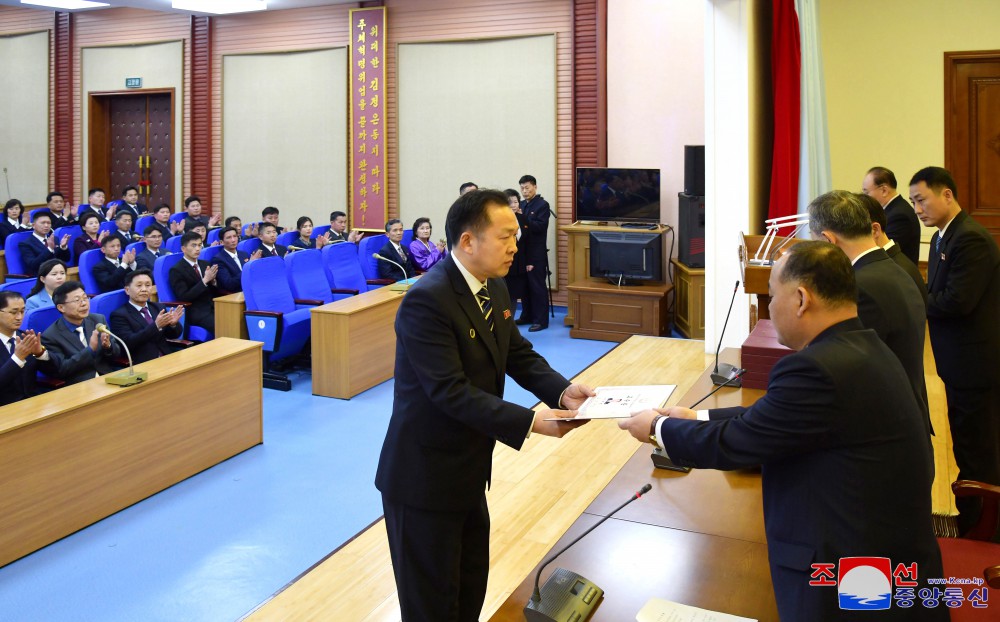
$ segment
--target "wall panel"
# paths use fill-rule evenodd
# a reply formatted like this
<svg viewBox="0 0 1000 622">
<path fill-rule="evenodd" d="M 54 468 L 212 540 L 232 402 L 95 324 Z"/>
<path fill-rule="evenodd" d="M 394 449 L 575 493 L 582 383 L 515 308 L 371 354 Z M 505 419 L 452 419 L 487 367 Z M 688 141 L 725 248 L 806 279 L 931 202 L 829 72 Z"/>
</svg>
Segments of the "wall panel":
<svg viewBox="0 0 1000 622">
<path fill-rule="evenodd" d="M 0 84 L 18 86 L 6 90 L 0 102 L 0 162 L 5 174 L 0 196 L 6 197 L 9 191 L 11 198 L 18 198 L 25 204 L 43 203 L 48 190 L 50 175 L 49 159 L 50 147 L 49 83 L 50 71 L 50 31 L 44 30 L 36 33 L 0 36 Z"/>
</svg>

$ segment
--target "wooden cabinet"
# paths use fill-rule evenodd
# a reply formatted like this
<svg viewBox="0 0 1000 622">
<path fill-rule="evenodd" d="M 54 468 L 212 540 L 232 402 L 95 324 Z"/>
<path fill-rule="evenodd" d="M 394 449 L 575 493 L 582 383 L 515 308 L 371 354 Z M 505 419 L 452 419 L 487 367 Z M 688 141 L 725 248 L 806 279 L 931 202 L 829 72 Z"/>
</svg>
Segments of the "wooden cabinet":
<svg viewBox="0 0 1000 622">
<path fill-rule="evenodd" d="M 692 339 L 704 339 L 705 333 L 705 270 L 691 268 L 675 259 L 671 259 L 674 269 L 674 293 L 675 297 L 674 314 L 674 319 L 677 330 L 685 336 Z"/>
<path fill-rule="evenodd" d="M 633 335 L 663 336 L 669 334 L 669 321 L 666 298 L 672 287 L 667 284 L 652 284 L 636 286 L 619 286 L 593 279 L 584 279 L 571 283 L 567 289 L 575 296 L 577 303 L 575 324 L 570 333 L 571 337 L 621 342 Z"/>
</svg>

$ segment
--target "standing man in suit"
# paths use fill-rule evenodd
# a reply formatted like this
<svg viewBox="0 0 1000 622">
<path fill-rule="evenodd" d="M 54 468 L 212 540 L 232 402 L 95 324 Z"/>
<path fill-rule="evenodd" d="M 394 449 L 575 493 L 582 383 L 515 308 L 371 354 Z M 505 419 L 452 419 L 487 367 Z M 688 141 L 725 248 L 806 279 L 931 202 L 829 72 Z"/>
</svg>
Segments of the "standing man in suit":
<svg viewBox="0 0 1000 622">
<path fill-rule="evenodd" d="M 917 564 L 919 582 L 944 576 L 931 519 L 932 454 L 923 414 L 898 360 L 872 330 L 864 329 L 857 317 L 855 275 L 847 255 L 829 243 L 816 241 L 796 244 L 776 263 L 769 278 L 770 314 L 780 343 L 797 351 L 778 361 L 771 373 L 766 394 L 752 406 L 695 411 L 679 407 L 646 411 L 618 423 L 638 440 L 658 444 L 677 465 L 730 470 L 762 465 L 763 507 L 771 574 L 779 616 L 783 620 L 822 622 L 848 619 L 840 609 L 837 591 L 809 585 L 813 563 L 838 563 L 842 558 L 856 556 L 888 557 L 892 563 Z M 870 614 L 870 619 L 900 621 L 947 621 L 950 615 L 945 607 L 930 609 L 918 605 L 908 609 L 896 607 Z M 889 581 L 879 587 L 890 593 Z"/>
<path fill-rule="evenodd" d="M 35 213 L 32 223 L 33 234 L 19 243 L 18 248 L 25 267 L 29 275 L 37 276 L 40 265 L 50 259 L 57 258 L 66 262 L 70 261 L 69 241 L 70 235 L 64 235 L 62 239 L 57 242 L 51 232 L 51 214 L 46 211 L 40 211 Z"/>
<path fill-rule="evenodd" d="M 378 254 L 383 257 L 401 265 L 403 269 L 389 261 L 377 260 L 379 278 L 397 281 L 404 280 L 415 275 L 415 268 L 408 253 L 401 244 L 403 233 L 403 225 L 399 219 L 390 219 L 385 226 L 385 230 L 389 239 L 380 250 Z"/>
<path fill-rule="evenodd" d="M 512 306 L 502 279 L 514 259 L 517 222 L 502 192 L 487 190 L 463 194 L 448 211 L 445 230 L 451 251 L 438 268 L 426 274 L 406 293 L 396 317 L 395 400 L 374 483 L 382 494 L 389 545 L 403 621 L 477 621 L 485 598 L 489 559 L 489 515 L 484 493 L 490 481 L 492 453 L 497 440 L 518 450 L 531 432 L 560 437 L 576 424 L 544 420 L 551 417 L 570 417 L 592 391 L 583 385 L 571 384 L 532 349 L 513 324 Z M 548 405 L 572 410 L 542 410 L 538 412 L 502 400 L 505 373 Z"/>
<path fill-rule="evenodd" d="M 50 352 L 56 369 L 54 375 L 70 384 L 78 383 L 116 370 L 113 361 L 121 354 L 119 346 L 106 334 L 97 333 L 97 324 L 105 324 L 104 315 L 90 313 L 90 299 L 86 294 L 81 283 L 76 281 L 67 281 L 56 289 L 52 297 L 56 307 L 63 316 L 42 333 L 42 345 Z"/>
<path fill-rule="evenodd" d="M 910 197 L 917 215 L 924 225 L 937 228 L 932 238 L 928 261 L 928 288 L 927 311 L 930 336 L 938 373 L 944 383 L 955 458 L 959 468 L 958 479 L 970 479 L 996 485 L 1000 484 L 1000 330 L 1000 251 L 988 231 L 962 210 L 958 201 L 955 181 L 945 168 L 927 167 L 917 172 L 910 181 Z M 978 516 L 978 504 L 969 502 L 969 497 L 955 500 L 960 512 L 959 527 L 969 528 Z"/>
<path fill-rule="evenodd" d="M 333 211 L 330 215 L 330 225 L 329 236 L 330 242 L 345 242 L 357 243 L 364 235 L 362 232 L 356 231 L 347 232 L 347 215 L 341 211 Z"/>
<path fill-rule="evenodd" d="M 897 182 L 893 171 L 883 167 L 872 167 L 868 172 L 862 182 L 862 193 L 876 199 L 885 210 L 887 223 L 885 234 L 901 246 L 902 253 L 916 265 L 918 261 L 920 238 L 920 226 L 913 209 L 897 191 Z"/>
<path fill-rule="evenodd" d="M 218 270 L 216 280 L 220 293 L 233 293 L 242 291 L 242 270 L 248 262 L 260 258 L 263 252 L 259 249 L 251 255 L 237 249 L 240 239 L 239 232 L 234 228 L 228 227 L 223 230 L 221 235 L 223 251 L 217 254 L 212 263 Z"/>
<path fill-rule="evenodd" d="M 522 314 L 516 322 L 520 325 L 530 325 L 529 332 L 536 332 L 547 328 L 549 321 L 549 301 L 546 280 L 548 266 L 547 245 L 547 234 L 550 215 L 550 207 L 546 200 L 537 193 L 537 181 L 532 175 L 523 175 L 519 181 L 522 197 L 521 210 L 528 227 L 529 234 L 525 248 L 526 289 L 522 304 Z"/>
<path fill-rule="evenodd" d="M 187 232 L 182 235 L 181 247 L 184 257 L 171 268 L 169 274 L 169 282 L 175 296 L 181 301 L 191 303 L 186 312 L 190 323 L 203 328 L 213 334 L 215 329 L 213 300 L 218 294 L 216 286 L 216 278 L 219 268 L 215 265 L 209 265 L 206 261 L 198 259 L 203 246 L 202 237 L 195 232 Z"/>
<path fill-rule="evenodd" d="M 171 254 L 162 247 L 164 239 L 160 229 L 153 224 L 147 226 L 143 233 L 143 240 L 145 244 L 145 249 L 135 255 L 136 269 L 140 270 L 144 269 L 152 272 L 156 259 Z"/>
<path fill-rule="evenodd" d="M 923 302 L 926 307 L 927 293 L 926 284 L 917 266 L 903 254 L 899 245 L 885 235 L 886 218 L 885 212 L 874 198 L 863 194 L 855 194 L 866 208 L 872 221 L 872 236 L 876 245 L 883 249 L 890 258 L 909 275 L 920 292 Z"/>
<path fill-rule="evenodd" d="M 111 329 L 128 347 L 134 363 L 142 363 L 170 353 L 174 351 L 167 339 L 178 339 L 182 333 L 182 326 L 180 322 L 185 309 L 182 305 L 168 310 L 149 300 L 153 284 L 151 272 L 142 268 L 126 275 L 124 289 L 130 300 L 112 313 L 110 318 Z"/>
<path fill-rule="evenodd" d="M 20 293 L 13 291 L 0 291 L 0 407 L 32 396 L 37 393 L 36 382 L 36 374 L 38 370 L 51 374 L 56 371 L 49 354 L 41 343 L 40 336 L 31 331 L 20 331 L 25 312 L 25 300 Z"/>
<path fill-rule="evenodd" d="M 97 283 L 100 293 L 107 293 L 124 287 L 124 280 L 126 275 L 137 268 L 134 251 L 126 251 L 120 258 L 121 246 L 120 239 L 112 235 L 102 239 L 101 248 L 104 258 L 93 266 L 93 275 Z"/>
<path fill-rule="evenodd" d="M 813 239 L 831 242 L 843 250 L 853 265 L 858 292 L 857 315 L 863 326 L 874 330 L 901 362 L 924 413 L 929 435 L 931 431 L 923 364 L 926 312 L 922 297 L 912 279 L 876 245 L 871 234 L 872 226 L 868 211 L 854 194 L 846 191 L 833 191 L 815 198 L 808 207 L 809 226 Z"/>
<path fill-rule="evenodd" d="M 274 256 L 284 257 L 287 252 L 287 247 L 276 243 L 278 232 L 277 228 L 273 223 L 265 222 L 259 225 L 258 234 L 261 244 L 260 251 L 263 258 Z"/>
</svg>

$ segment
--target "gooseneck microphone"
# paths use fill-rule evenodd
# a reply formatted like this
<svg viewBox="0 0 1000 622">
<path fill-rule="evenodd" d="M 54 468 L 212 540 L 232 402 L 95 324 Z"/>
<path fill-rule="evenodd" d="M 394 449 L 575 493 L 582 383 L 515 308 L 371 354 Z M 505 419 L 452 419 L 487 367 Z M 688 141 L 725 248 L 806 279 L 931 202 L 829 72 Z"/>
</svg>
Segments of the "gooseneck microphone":
<svg viewBox="0 0 1000 622">
<path fill-rule="evenodd" d="M 98 323 L 95 328 L 99 333 L 106 334 L 118 341 L 124 349 L 128 358 L 129 366 L 128 372 L 108 375 L 105 379 L 107 383 L 119 386 L 129 386 L 143 382 L 148 378 L 148 374 L 144 372 L 135 373 L 132 358 L 129 350 L 125 342 L 112 332 L 108 328 L 105 324 Z"/>
<path fill-rule="evenodd" d="M 525 619 L 529 622 L 552 622 L 572 619 L 587 620 L 603 595 L 603 590 L 581 576 L 558 567 L 549 578 L 543 587 L 539 588 L 540 575 L 546 566 L 619 511 L 651 490 L 651 484 L 647 483 L 628 500 L 608 514 L 556 553 L 543 562 L 536 573 L 533 596 L 524 608 Z M 580 615 L 573 618 L 575 612 Z"/>
<path fill-rule="evenodd" d="M 738 377 L 743 371 L 735 366 L 727 363 L 719 363 L 719 355 L 726 328 L 728 323 L 740 282 L 738 279 L 735 284 L 733 293 L 725 322 L 721 332 L 715 356 L 715 366 L 711 377 L 713 384 L 720 386 L 722 385 L 734 387 L 742 387 L 742 382 Z"/>
</svg>

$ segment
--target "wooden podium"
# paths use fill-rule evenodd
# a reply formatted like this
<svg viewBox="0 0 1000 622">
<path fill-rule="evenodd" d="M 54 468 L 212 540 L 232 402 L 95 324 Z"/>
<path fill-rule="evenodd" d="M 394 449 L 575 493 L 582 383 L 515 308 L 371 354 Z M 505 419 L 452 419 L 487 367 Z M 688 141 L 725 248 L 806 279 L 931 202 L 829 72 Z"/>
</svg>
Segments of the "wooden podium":
<svg viewBox="0 0 1000 622">
<path fill-rule="evenodd" d="M 768 284 L 771 271 L 771 265 L 759 265 L 752 263 L 765 239 L 765 235 L 743 235 L 738 251 L 744 290 L 746 294 L 756 295 L 757 299 L 756 314 L 751 307 L 750 329 L 752 330 L 758 319 L 770 319 L 768 306 L 770 301 L 768 290 Z M 774 256 L 770 259 L 776 259 L 782 255 L 793 245 L 807 240 L 800 238 L 794 238 L 774 237 L 769 254 Z"/>
</svg>

